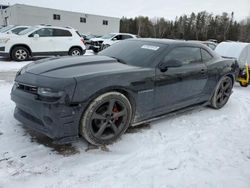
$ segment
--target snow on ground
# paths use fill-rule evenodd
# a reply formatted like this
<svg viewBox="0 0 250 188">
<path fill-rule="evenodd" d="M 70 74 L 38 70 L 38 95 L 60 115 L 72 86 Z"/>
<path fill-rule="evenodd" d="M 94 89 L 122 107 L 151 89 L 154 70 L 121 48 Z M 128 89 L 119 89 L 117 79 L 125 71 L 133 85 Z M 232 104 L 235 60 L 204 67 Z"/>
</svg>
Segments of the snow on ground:
<svg viewBox="0 0 250 188">
<path fill-rule="evenodd" d="M 215 110 L 208 108 L 201 108 L 157 121 L 148 126 L 142 126 L 135 128 L 130 128 L 126 134 L 118 141 L 112 145 L 108 146 L 109 152 L 98 149 L 93 149 L 85 151 L 88 147 L 87 143 L 81 140 L 71 145 L 61 146 L 56 146 L 47 138 L 25 129 L 13 117 L 14 104 L 10 99 L 9 93 L 11 89 L 12 81 L 0 78 L 0 123 L 0 188 L 24 187 L 28 188 L 38 187 L 55 188 L 78 187 L 129 188 L 201 188 L 250 188 L 250 182 L 250 101 L 250 88 L 242 88 L 236 85 L 230 100 L 222 110 Z"/>
</svg>

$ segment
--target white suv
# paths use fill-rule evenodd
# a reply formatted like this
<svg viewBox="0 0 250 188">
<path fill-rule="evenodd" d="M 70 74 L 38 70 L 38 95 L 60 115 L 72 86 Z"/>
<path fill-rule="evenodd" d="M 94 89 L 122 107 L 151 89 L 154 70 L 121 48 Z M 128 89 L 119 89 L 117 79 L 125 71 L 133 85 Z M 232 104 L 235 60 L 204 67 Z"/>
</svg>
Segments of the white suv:
<svg viewBox="0 0 250 188">
<path fill-rule="evenodd" d="M 134 38 L 138 38 L 138 36 L 132 34 L 126 33 L 112 33 L 105 35 L 99 38 L 94 38 L 90 39 L 90 44 L 91 42 L 90 49 L 91 49 L 95 52 L 97 52 L 112 45 L 113 44 L 122 40 L 124 40 Z"/>
<path fill-rule="evenodd" d="M 86 50 L 83 39 L 81 37 L 78 32 L 74 29 L 67 27 L 39 26 L 34 26 L 20 32 L 18 35 L 9 37 L 8 36 L 0 37 L 0 55 L 9 57 L 14 60 L 18 61 L 22 61 L 26 60 L 30 57 L 34 56 L 61 55 L 83 55 Z"/>
</svg>

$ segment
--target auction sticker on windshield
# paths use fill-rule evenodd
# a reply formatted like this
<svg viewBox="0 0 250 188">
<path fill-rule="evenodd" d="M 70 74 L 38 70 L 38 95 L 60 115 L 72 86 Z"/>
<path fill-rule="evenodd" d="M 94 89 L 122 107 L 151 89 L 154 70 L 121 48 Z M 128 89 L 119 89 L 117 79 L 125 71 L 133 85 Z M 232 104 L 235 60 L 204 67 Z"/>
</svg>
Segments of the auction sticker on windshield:
<svg viewBox="0 0 250 188">
<path fill-rule="evenodd" d="M 151 50 L 157 51 L 160 47 L 156 46 L 148 45 L 144 45 L 140 48 Z"/>
</svg>

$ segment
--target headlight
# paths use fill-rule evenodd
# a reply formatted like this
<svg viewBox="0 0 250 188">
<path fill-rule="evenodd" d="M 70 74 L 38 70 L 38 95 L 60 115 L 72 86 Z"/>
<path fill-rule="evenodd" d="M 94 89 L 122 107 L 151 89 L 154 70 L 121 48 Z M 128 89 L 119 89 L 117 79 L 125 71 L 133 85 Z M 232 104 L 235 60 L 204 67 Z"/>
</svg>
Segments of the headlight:
<svg viewBox="0 0 250 188">
<path fill-rule="evenodd" d="M 49 88 L 38 88 L 37 92 L 38 94 L 39 95 L 43 97 L 59 98 L 63 96 L 64 92 L 62 91 L 56 91 Z"/>
<path fill-rule="evenodd" d="M 0 41 L 0 43 L 6 43 L 11 39 L 9 38 L 1 38 Z"/>
</svg>

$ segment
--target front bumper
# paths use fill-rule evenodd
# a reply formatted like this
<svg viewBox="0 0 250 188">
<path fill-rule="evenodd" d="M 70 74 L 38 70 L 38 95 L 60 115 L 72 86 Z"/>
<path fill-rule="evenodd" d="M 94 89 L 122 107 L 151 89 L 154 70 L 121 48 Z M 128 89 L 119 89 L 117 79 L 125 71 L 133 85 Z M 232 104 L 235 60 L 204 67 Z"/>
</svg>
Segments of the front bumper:
<svg viewBox="0 0 250 188">
<path fill-rule="evenodd" d="M 79 138 L 79 125 L 82 113 L 84 108 L 83 104 L 79 105 L 69 105 L 58 103 L 50 103 L 37 100 L 35 95 L 21 90 L 13 87 L 11 94 L 11 98 L 16 104 L 16 108 L 14 113 L 14 117 L 23 124 L 23 126 L 41 133 L 53 139 L 55 143 L 60 144 L 64 144 L 72 142 Z"/>
<path fill-rule="evenodd" d="M 10 57 L 9 53 L 2 51 L 0 51 L 0 56 L 9 57 Z"/>
</svg>

